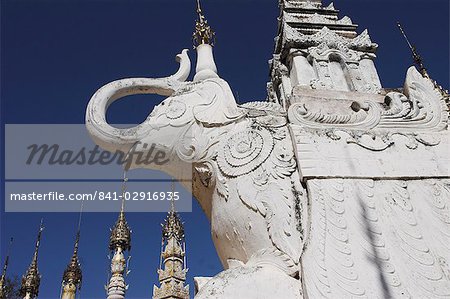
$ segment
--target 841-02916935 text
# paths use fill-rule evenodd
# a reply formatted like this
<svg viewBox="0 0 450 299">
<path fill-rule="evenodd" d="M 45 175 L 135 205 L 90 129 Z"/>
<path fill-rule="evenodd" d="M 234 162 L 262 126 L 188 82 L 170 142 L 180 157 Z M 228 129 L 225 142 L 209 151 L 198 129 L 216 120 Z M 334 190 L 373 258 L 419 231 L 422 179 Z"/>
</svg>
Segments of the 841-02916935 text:
<svg viewBox="0 0 450 299">
<path fill-rule="evenodd" d="M 34 192 L 28 193 L 10 193 L 10 201 L 117 201 L 123 199 L 127 201 L 162 201 L 166 200 L 171 201 L 171 200 L 178 201 L 180 198 L 180 192 L 160 192 L 156 191 L 128 192 L 122 192 L 96 191 L 92 193 L 73 193 L 67 194 L 60 192 L 56 192 L 38 193 Z"/>
</svg>

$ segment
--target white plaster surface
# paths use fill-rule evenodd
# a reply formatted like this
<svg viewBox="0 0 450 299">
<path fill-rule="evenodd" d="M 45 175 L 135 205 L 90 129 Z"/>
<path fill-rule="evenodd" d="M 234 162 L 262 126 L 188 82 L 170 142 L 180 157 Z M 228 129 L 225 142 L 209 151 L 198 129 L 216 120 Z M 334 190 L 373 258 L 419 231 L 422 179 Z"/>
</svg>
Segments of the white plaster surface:
<svg viewBox="0 0 450 299">
<path fill-rule="evenodd" d="M 129 150 L 135 142 L 152 143 L 172 154 L 169 164 L 157 168 L 177 178 L 185 165 L 192 164 L 192 191 L 211 223 L 211 235 L 225 270 L 212 278 L 196 278 L 197 299 L 241 298 L 245 299 L 282 298 L 450 298 L 450 205 L 448 108 L 443 94 L 430 79 L 423 76 L 414 68 L 408 69 L 403 92 L 383 90 L 373 63 L 375 47 L 366 30 L 359 35 L 349 29 L 355 28 L 349 18 L 337 19 L 314 15 L 308 17 L 311 26 L 323 22 L 343 30 L 324 27 L 306 35 L 283 23 L 284 30 L 278 41 L 282 48 L 294 45 L 306 53 L 287 51 L 287 58 L 277 54 L 271 62 L 270 102 L 252 102 L 237 106 L 229 84 L 218 76 L 210 46 L 199 47 L 197 68 L 193 83 L 187 80 L 191 65 L 185 50 L 180 56 L 180 71 L 173 76 L 158 79 L 138 78 L 115 81 L 100 89 L 92 98 L 86 113 L 87 127 L 95 142 L 107 150 Z M 157 93 L 168 97 L 152 112 L 147 120 L 137 127 L 124 130 L 111 127 L 106 121 L 105 114 L 110 103 L 126 95 L 139 93 Z M 320 1 L 285 1 L 286 8 L 320 9 Z M 324 10 L 333 13 L 335 6 L 329 5 Z"/>
</svg>

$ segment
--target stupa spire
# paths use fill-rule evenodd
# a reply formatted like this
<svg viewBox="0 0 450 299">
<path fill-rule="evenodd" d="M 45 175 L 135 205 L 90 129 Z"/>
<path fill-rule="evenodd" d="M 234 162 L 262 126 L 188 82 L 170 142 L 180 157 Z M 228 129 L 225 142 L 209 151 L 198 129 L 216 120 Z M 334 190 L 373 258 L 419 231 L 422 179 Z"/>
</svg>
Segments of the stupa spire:
<svg viewBox="0 0 450 299">
<path fill-rule="evenodd" d="M 400 22 L 397 22 L 397 25 L 402 34 L 406 41 L 412 53 L 414 61 L 414 63 L 418 66 L 421 73 L 424 77 L 429 78 L 429 76 L 425 66 L 422 58 L 419 54 L 415 46 L 412 45 L 409 39 Z"/>
<path fill-rule="evenodd" d="M 376 98 L 382 91 L 382 86 L 374 62 L 378 45 L 372 41 L 366 29 L 358 34 L 358 26 L 347 16 L 340 17 L 339 12 L 332 3 L 325 5 L 320 0 L 280 0 L 280 11 L 278 33 L 275 42 L 275 49 L 273 58 L 270 62 L 271 80 L 268 85 L 269 100 L 277 102 L 286 107 L 297 100 L 292 98 L 294 90 L 308 96 L 313 101 L 320 99 L 334 99 L 336 91 L 346 94 L 354 94 L 358 93 L 366 97 Z"/>
<path fill-rule="evenodd" d="M 0 277 L 0 299 L 6 299 L 6 275 L 9 263 L 9 253 L 13 240 L 11 237 L 8 249 L 8 252 L 6 256 L 2 273 Z"/>
<path fill-rule="evenodd" d="M 126 188 L 126 183 L 128 180 L 126 176 L 126 170 L 124 173 L 122 189 L 122 199 L 121 208 L 117 222 L 111 230 L 109 248 L 113 253 L 113 257 L 111 260 L 111 277 L 108 286 L 106 287 L 107 293 L 107 299 L 124 299 L 126 291 L 128 287 L 125 282 L 124 276 L 126 275 L 127 261 L 125 257 L 126 252 L 131 250 L 131 230 L 125 218 L 125 209 L 124 204 Z"/>
<path fill-rule="evenodd" d="M 41 238 L 42 232 L 44 230 L 43 221 L 42 219 L 40 225 L 38 232 L 34 253 L 31 264 L 22 279 L 20 291 L 21 296 L 25 299 L 30 299 L 37 298 L 39 291 L 40 281 L 41 277 L 38 268 L 38 256 Z"/>
<path fill-rule="evenodd" d="M 81 208 L 77 231 L 75 240 L 73 253 L 72 257 L 63 274 L 62 287 L 62 292 L 61 299 L 75 299 L 77 291 L 81 290 L 82 278 L 82 272 L 81 267 L 78 256 L 79 245 L 81 228 L 81 224 L 82 208 Z"/>
<path fill-rule="evenodd" d="M 162 238 L 161 261 L 158 273 L 159 287 L 155 285 L 153 291 L 153 299 L 189 299 L 189 286 L 185 285 L 186 281 L 186 275 L 188 271 L 186 264 L 186 252 L 185 235 L 183 223 L 175 209 L 174 200 L 172 196 L 171 206 L 170 210 L 162 226 Z M 172 181 L 172 191 L 174 191 L 174 184 Z"/>
<path fill-rule="evenodd" d="M 434 86 L 441 94 L 443 96 L 446 103 L 450 109 L 449 92 L 446 90 L 434 80 L 430 77 L 426 68 L 423 60 L 417 49 L 410 41 L 407 35 L 400 22 L 397 22 L 397 25 L 406 41 L 412 53 L 413 59 L 415 64 L 419 69 L 419 70 L 423 77 L 427 78 L 427 79 L 431 80 L 434 85 Z"/>
</svg>

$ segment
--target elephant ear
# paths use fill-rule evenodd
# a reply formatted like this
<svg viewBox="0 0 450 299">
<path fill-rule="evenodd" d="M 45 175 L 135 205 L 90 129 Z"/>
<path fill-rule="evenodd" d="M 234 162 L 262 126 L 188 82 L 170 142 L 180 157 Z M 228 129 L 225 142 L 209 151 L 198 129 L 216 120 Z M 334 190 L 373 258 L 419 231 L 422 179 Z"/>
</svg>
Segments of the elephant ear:
<svg viewBox="0 0 450 299">
<path fill-rule="evenodd" d="M 205 80 L 201 83 L 198 92 L 204 101 L 194 107 L 193 111 L 195 119 L 203 124 L 204 126 L 209 127 L 225 125 L 233 122 L 241 118 L 245 115 L 243 111 L 237 107 L 235 99 L 227 82 L 219 78 Z"/>
</svg>

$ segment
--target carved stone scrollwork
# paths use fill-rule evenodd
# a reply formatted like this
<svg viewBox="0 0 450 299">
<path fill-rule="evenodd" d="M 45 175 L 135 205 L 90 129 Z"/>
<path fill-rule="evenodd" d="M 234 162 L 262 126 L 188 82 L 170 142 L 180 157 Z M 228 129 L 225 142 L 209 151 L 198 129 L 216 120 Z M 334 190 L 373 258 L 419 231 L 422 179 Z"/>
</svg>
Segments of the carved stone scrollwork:
<svg viewBox="0 0 450 299">
<path fill-rule="evenodd" d="M 172 119 L 177 119 L 181 117 L 186 111 L 186 107 L 185 103 L 184 103 L 179 100 L 174 99 L 169 102 L 169 106 L 168 110 L 166 114 L 167 118 Z"/>
<path fill-rule="evenodd" d="M 317 74 L 319 78 L 312 78 L 309 85 L 313 89 L 339 89 L 335 81 L 346 81 L 344 87 L 349 90 L 371 93 L 379 93 L 381 89 L 380 81 L 374 75 L 373 70 L 366 66 L 359 63 L 364 59 L 371 59 L 369 53 L 352 50 L 348 46 L 348 44 L 341 40 L 334 40 L 320 43 L 317 47 L 310 47 L 308 50 L 308 60 L 313 62 Z M 334 61 L 340 64 L 339 70 L 332 69 L 330 64 Z"/>
<path fill-rule="evenodd" d="M 269 112 L 272 114 L 285 115 L 286 115 L 284 108 L 280 105 L 276 103 L 268 102 L 263 102 L 258 101 L 254 102 L 248 102 L 244 104 L 240 105 L 240 106 L 249 110 L 250 111 L 259 111 L 265 114 Z"/>
<path fill-rule="evenodd" d="M 348 108 L 349 114 L 340 114 L 324 113 L 320 110 L 310 110 L 307 103 L 294 103 L 289 109 L 288 114 L 290 122 L 307 128 L 318 129 L 332 128 L 337 129 L 356 130 L 372 130 L 384 132 L 388 130 L 393 134 L 400 134 L 416 136 L 418 132 L 424 131 L 437 132 L 447 129 L 449 114 L 444 98 L 440 92 L 434 86 L 431 80 L 425 78 L 413 67 L 408 70 L 405 86 L 405 94 L 394 92 L 388 93 L 383 104 L 370 100 L 363 103 L 356 101 Z M 343 101 L 335 100 L 335 105 L 342 105 Z M 435 142 L 426 142 L 431 145 L 438 144 Z M 419 142 L 424 139 L 420 138 Z"/>
<path fill-rule="evenodd" d="M 419 144 L 422 144 L 426 146 L 436 146 L 440 144 L 441 140 L 433 136 L 429 136 L 424 134 L 412 133 L 389 133 L 377 134 L 374 132 L 345 130 L 341 129 L 334 129 L 326 132 L 326 136 L 332 140 L 337 141 L 344 138 L 347 144 L 354 144 L 366 149 L 373 151 L 383 151 L 394 145 L 395 143 L 394 139 L 400 139 L 395 137 L 400 137 L 406 139 L 404 145 L 409 149 L 414 150 L 418 148 Z"/>
<path fill-rule="evenodd" d="M 284 108 L 280 105 L 275 103 L 265 102 L 250 102 L 242 105 L 240 107 L 247 109 L 247 115 L 252 118 L 253 118 L 256 123 L 264 127 L 281 127 L 287 125 L 286 114 Z"/>
<path fill-rule="evenodd" d="M 386 95 L 385 103 L 389 109 L 382 111 L 382 117 L 377 128 L 398 129 L 429 130 L 440 131 L 446 129 L 448 124 L 448 111 L 443 96 L 434 86 L 432 81 L 424 77 L 413 68 L 408 71 L 407 78 L 405 84 L 405 95 L 397 92 L 392 92 Z"/>
<path fill-rule="evenodd" d="M 331 54 L 336 54 L 342 57 L 346 63 L 353 62 L 357 62 L 360 60 L 360 56 L 355 50 L 350 50 L 344 42 L 340 41 L 333 41 L 335 42 L 321 43 L 319 46 L 308 49 L 311 57 L 319 61 L 328 61 Z"/>
<path fill-rule="evenodd" d="M 288 113 L 290 122 L 296 124 L 316 129 L 331 128 L 339 128 L 368 129 L 373 128 L 380 120 L 379 110 L 377 104 L 373 102 L 367 102 L 363 105 L 359 105 L 358 103 L 354 102 L 352 109 L 355 109 L 351 113 L 343 115 L 337 114 L 326 114 L 319 111 L 315 112 L 308 109 L 306 104 L 296 103 L 291 106 Z"/>
</svg>

